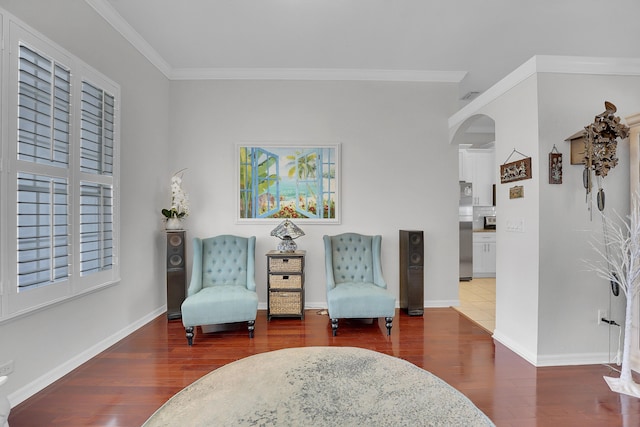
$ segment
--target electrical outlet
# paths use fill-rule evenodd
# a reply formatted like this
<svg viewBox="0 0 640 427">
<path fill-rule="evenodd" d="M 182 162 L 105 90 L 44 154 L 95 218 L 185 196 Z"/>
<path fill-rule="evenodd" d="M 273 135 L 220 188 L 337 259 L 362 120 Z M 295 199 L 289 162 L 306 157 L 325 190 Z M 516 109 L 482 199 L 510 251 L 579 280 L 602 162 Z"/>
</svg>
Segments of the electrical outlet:
<svg viewBox="0 0 640 427">
<path fill-rule="evenodd" d="M 598 309 L 598 313 L 597 322 L 598 325 L 605 324 L 602 320 L 603 318 L 608 319 L 608 310 L 604 309 Z"/>
<path fill-rule="evenodd" d="M 0 376 L 6 376 L 12 373 L 14 368 L 13 364 L 13 360 L 11 360 L 1 365 L 0 366 Z"/>
</svg>

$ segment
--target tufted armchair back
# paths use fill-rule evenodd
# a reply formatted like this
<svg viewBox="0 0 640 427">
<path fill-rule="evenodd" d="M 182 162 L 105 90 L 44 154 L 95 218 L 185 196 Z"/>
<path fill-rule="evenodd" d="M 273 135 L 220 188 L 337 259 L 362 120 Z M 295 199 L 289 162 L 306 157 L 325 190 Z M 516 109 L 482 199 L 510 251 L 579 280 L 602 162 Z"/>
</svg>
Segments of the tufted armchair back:
<svg viewBox="0 0 640 427">
<path fill-rule="evenodd" d="M 201 274 L 200 286 L 196 289 L 189 288 L 189 295 L 203 288 L 224 285 L 235 285 L 245 287 L 251 290 L 255 290 L 254 274 L 255 270 L 255 237 L 246 238 L 232 235 L 222 235 L 204 239 L 194 238 L 194 264 L 193 275 Z"/>
<path fill-rule="evenodd" d="M 381 287 L 387 287 L 382 277 L 380 259 L 381 236 L 370 236 L 353 233 L 344 233 L 336 236 L 324 236 L 325 244 L 325 256 L 327 271 L 328 285 L 330 289 L 338 284 L 350 282 L 355 283 L 367 282 L 376 284 Z"/>
</svg>

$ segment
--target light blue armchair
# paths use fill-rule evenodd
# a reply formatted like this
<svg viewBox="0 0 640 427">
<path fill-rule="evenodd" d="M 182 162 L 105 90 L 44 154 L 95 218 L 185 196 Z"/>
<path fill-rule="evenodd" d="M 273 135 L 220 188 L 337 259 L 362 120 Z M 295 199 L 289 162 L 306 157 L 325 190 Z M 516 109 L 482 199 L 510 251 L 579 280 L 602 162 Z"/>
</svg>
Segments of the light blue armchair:
<svg viewBox="0 0 640 427">
<path fill-rule="evenodd" d="M 249 338 L 253 338 L 255 321 L 257 313 L 258 299 L 256 292 L 255 273 L 255 236 L 247 238 L 229 235 L 223 235 L 205 239 L 193 238 L 193 266 L 186 298 L 181 307 L 183 323 L 189 345 L 193 345 L 194 328 L 198 326 L 248 321 Z"/>
<path fill-rule="evenodd" d="M 394 316 L 396 299 L 387 289 L 386 283 L 382 275 L 380 255 L 381 251 L 381 235 L 369 236 L 353 233 L 346 233 L 334 236 L 324 236 L 326 278 L 328 311 L 331 322 L 333 337 L 337 334 L 338 318 L 372 318 L 385 317 L 387 330 L 387 334 L 391 335 L 392 321 Z"/>
</svg>

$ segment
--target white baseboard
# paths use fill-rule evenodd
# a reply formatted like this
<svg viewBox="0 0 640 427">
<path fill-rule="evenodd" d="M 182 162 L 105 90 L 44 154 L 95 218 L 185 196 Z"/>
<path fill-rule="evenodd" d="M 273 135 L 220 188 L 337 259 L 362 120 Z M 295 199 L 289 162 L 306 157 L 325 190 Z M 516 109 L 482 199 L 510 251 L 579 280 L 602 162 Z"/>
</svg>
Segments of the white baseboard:
<svg viewBox="0 0 640 427">
<path fill-rule="evenodd" d="M 8 397 L 12 407 L 14 407 L 72 371 L 122 339 L 126 337 L 154 319 L 166 311 L 166 304 L 146 315 L 117 332 L 84 351 L 66 362 L 12 393 Z"/>
<path fill-rule="evenodd" d="M 517 354 L 536 367 L 566 366 L 600 364 L 613 363 L 612 358 L 616 356 L 606 353 L 573 353 L 549 355 L 540 355 L 534 354 L 524 348 L 517 342 L 502 333 L 496 329 L 493 334 L 493 338 Z"/>
<path fill-rule="evenodd" d="M 495 340 L 499 342 L 534 366 L 536 366 L 537 356 L 521 346 L 518 342 L 503 334 L 496 328 L 492 336 Z"/>
<path fill-rule="evenodd" d="M 424 301 L 424 308 L 442 308 L 459 306 L 461 302 L 457 299 L 453 300 L 432 300 Z M 327 309 L 327 302 L 305 302 L 305 309 Z M 267 302 L 261 302 L 257 305 L 259 310 L 267 310 Z M 396 304 L 396 308 L 399 308 L 399 303 L 397 300 Z"/>
<path fill-rule="evenodd" d="M 438 308 L 455 307 L 460 305 L 460 303 L 459 299 L 455 299 L 451 300 L 430 300 L 424 301 L 424 307 L 427 308 Z"/>
</svg>

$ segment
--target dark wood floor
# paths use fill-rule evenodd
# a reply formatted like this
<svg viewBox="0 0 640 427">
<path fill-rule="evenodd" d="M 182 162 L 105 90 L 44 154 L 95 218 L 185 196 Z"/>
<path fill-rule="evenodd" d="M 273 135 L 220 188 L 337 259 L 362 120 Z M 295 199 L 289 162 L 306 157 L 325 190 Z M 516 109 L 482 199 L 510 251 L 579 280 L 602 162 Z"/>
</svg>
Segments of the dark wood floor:
<svg viewBox="0 0 640 427">
<path fill-rule="evenodd" d="M 248 338 L 245 324 L 205 335 L 199 329 L 193 347 L 188 347 L 180 321 L 167 321 L 165 316 L 159 317 L 12 410 L 9 420 L 11 427 L 34 426 L 139 426 L 171 396 L 198 378 L 223 365 L 250 355 L 284 348 L 308 346 L 353 346 L 366 348 L 404 359 L 435 374 L 465 394 L 499 426 L 640 426 L 640 400 L 611 392 L 602 377 L 618 375 L 605 366 L 599 365 L 537 369 L 492 339 L 487 332 L 454 310 L 444 308 L 425 310 L 424 316 L 409 317 L 403 311 L 396 316 L 391 336 L 387 337 L 383 319 L 375 322 L 341 321 L 338 337 L 332 337 L 328 317 L 317 310 L 308 310 L 304 319 L 278 318 L 267 322 L 265 311 L 259 311 L 254 340 Z"/>
</svg>

